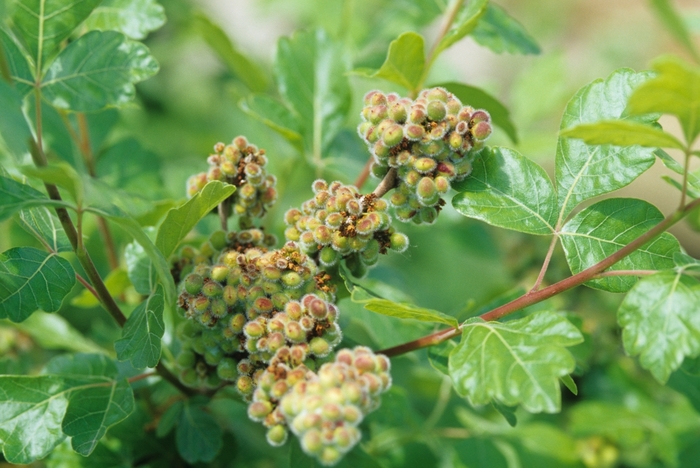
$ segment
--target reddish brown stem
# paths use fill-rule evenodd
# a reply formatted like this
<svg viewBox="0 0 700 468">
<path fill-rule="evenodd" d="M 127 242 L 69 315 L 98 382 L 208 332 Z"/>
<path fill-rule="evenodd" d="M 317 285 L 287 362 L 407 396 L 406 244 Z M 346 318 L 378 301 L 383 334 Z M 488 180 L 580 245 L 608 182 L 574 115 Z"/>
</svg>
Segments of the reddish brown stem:
<svg viewBox="0 0 700 468">
<path fill-rule="evenodd" d="M 369 176 L 371 167 L 373 162 L 373 158 L 374 157 L 370 156 L 367 161 L 360 174 L 356 180 L 354 184 L 359 190 L 364 184 Z"/>
</svg>

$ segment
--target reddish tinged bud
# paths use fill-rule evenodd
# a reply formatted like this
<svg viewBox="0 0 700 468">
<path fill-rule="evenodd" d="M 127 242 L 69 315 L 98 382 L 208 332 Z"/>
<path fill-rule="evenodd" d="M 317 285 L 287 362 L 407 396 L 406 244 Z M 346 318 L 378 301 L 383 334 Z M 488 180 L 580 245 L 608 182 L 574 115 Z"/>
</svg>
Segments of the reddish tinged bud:
<svg viewBox="0 0 700 468">
<path fill-rule="evenodd" d="M 398 124 L 392 124 L 384 130 L 382 136 L 382 140 L 385 145 L 390 148 L 399 144 L 404 139 L 403 127 Z"/>
<path fill-rule="evenodd" d="M 370 122 L 374 124 L 379 124 L 382 120 L 386 119 L 388 114 L 388 110 L 386 105 L 378 105 L 371 107 L 367 113 L 367 117 Z"/>
<path fill-rule="evenodd" d="M 448 161 L 441 161 L 437 166 L 437 175 L 443 176 L 449 178 L 447 179 L 451 179 L 456 175 L 454 164 Z"/>
<path fill-rule="evenodd" d="M 428 177 L 423 177 L 419 182 L 417 186 L 416 193 L 421 204 L 428 206 L 435 204 L 439 198 L 435 184 L 432 178 Z"/>
<path fill-rule="evenodd" d="M 389 155 L 390 150 L 391 149 L 382 142 L 384 141 L 378 141 L 373 147 L 372 152 L 379 160 L 383 160 L 384 159 Z"/>
<path fill-rule="evenodd" d="M 427 100 L 432 101 L 436 100 L 444 103 L 448 101 L 449 94 L 444 88 L 440 87 L 436 87 L 431 89 L 424 91 L 424 96 Z"/>
<path fill-rule="evenodd" d="M 399 102 L 394 102 L 390 105 L 388 114 L 390 118 L 398 123 L 404 123 L 407 118 L 407 111 L 406 107 L 403 103 Z"/>
<path fill-rule="evenodd" d="M 407 139 L 415 141 L 420 139 L 424 136 L 425 132 L 424 128 L 420 125 L 416 124 L 408 124 L 404 129 L 404 135 Z"/>
<path fill-rule="evenodd" d="M 443 119 L 446 115 L 447 111 L 444 103 L 436 100 L 437 101 L 430 101 L 427 106 L 427 112 L 428 118 L 434 121 L 439 121 Z"/>
<path fill-rule="evenodd" d="M 490 124 L 485 121 L 481 121 L 474 126 L 471 130 L 472 134 L 476 140 L 484 140 L 490 135 L 492 130 Z"/>
<path fill-rule="evenodd" d="M 443 176 L 437 176 L 435 179 L 435 185 L 438 192 L 442 195 L 446 194 L 449 191 L 450 187 L 450 183 L 447 177 Z"/>
<path fill-rule="evenodd" d="M 427 116 L 426 110 L 419 106 L 414 105 L 411 109 L 409 115 L 409 121 L 414 124 L 422 124 L 426 120 Z"/>
<path fill-rule="evenodd" d="M 459 150 L 463 144 L 464 138 L 458 131 L 454 131 L 449 134 L 448 140 L 448 144 L 453 151 Z M 459 124 L 464 123 L 463 121 Z"/>
<path fill-rule="evenodd" d="M 317 298 L 310 301 L 307 308 L 311 316 L 319 320 L 323 320 L 327 317 L 328 313 L 328 309 L 327 304 L 322 300 Z"/>
<path fill-rule="evenodd" d="M 364 104 L 368 106 L 372 105 L 383 104 L 387 104 L 387 99 L 385 95 L 380 91 L 376 90 L 372 90 L 365 95 L 364 100 Z"/>
<path fill-rule="evenodd" d="M 488 122 L 490 121 L 490 117 L 488 113 L 486 111 L 482 110 L 476 110 L 471 116 L 471 120 L 470 118 L 472 125 L 473 125 L 480 122 Z"/>
<path fill-rule="evenodd" d="M 450 97 L 452 98 L 449 98 L 446 104 L 448 114 L 452 115 L 456 115 L 459 114 L 459 113 L 462 108 L 462 104 L 459 100 L 454 97 Z"/>
<path fill-rule="evenodd" d="M 243 375 L 238 378 L 236 382 L 236 387 L 239 392 L 244 396 L 252 394 L 253 390 L 254 390 L 255 386 L 251 377 L 246 375 Z"/>
</svg>

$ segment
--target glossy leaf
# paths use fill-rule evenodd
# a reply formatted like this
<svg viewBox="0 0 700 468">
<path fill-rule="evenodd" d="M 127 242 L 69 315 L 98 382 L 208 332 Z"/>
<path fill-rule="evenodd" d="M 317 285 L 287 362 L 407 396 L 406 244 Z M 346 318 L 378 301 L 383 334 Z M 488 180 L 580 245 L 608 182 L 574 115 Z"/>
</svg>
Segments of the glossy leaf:
<svg viewBox="0 0 700 468">
<path fill-rule="evenodd" d="M 274 66 L 274 72 L 280 94 L 289 106 L 299 115 L 303 138 L 307 149 L 318 163 L 326 149 L 343 126 L 350 104 L 350 85 L 346 74 L 349 69 L 349 64 L 342 47 L 331 40 L 323 30 L 312 30 L 281 38 L 278 43 Z"/>
<path fill-rule="evenodd" d="M 684 167 L 664 151 L 662 150 L 657 150 L 655 153 L 658 158 L 660 159 L 664 166 L 678 174 L 683 175 L 685 171 Z M 687 181 L 690 188 L 700 192 L 700 175 L 696 174 L 692 171 L 688 171 L 687 177 Z"/>
<path fill-rule="evenodd" d="M 658 113 L 670 114 L 677 117 L 681 124 L 686 141 L 690 147 L 700 132 L 700 67 L 691 65 L 676 57 L 666 56 L 655 60 L 652 64 L 652 68 L 656 72 L 656 76 L 639 86 L 629 98 L 629 111 L 637 114 Z"/>
<path fill-rule="evenodd" d="M 485 322 L 479 319 L 471 319 L 464 324 L 461 342 L 452 352 L 449 359 L 449 370 L 457 392 L 462 396 L 466 396 L 473 405 L 481 405 L 494 401 L 509 406 L 521 404 L 529 412 L 558 412 L 561 406 L 559 379 L 573 371 L 575 367 L 574 357 L 565 348 L 580 343 L 583 339 L 578 329 L 561 316 L 553 312 L 541 311 L 521 319 L 504 322 Z"/>
<path fill-rule="evenodd" d="M 601 201 L 583 210 L 566 223 L 561 232 L 562 245 L 572 273 L 578 273 L 610 256 L 663 220 L 664 216 L 658 209 L 644 200 L 614 198 Z M 662 270 L 674 267 L 673 255 L 680 251 L 680 244 L 670 233 L 664 233 L 613 265 L 608 271 L 623 270 Z M 638 281 L 636 276 L 615 276 L 597 279 L 587 282 L 587 286 L 612 292 L 626 292 Z"/>
<path fill-rule="evenodd" d="M 407 32 L 402 34 L 395 40 L 390 43 L 387 56 L 380 69 L 369 76 L 376 78 L 382 78 L 399 85 L 410 91 L 414 91 L 420 86 L 425 67 L 424 40 L 422 36 L 413 32 Z"/>
<path fill-rule="evenodd" d="M 3 452 L 8 461 L 15 463 L 28 463 L 43 457 L 64 439 L 66 435 L 71 437 L 73 449 L 85 456 L 89 455 L 109 427 L 123 420 L 134 408 L 133 392 L 126 380 L 116 380 L 117 370 L 113 363 L 104 355 L 94 354 L 63 355 L 53 359 L 47 366 L 48 375 L 36 376 L 0 376 L 0 438 L 3 444 Z"/>
<path fill-rule="evenodd" d="M 34 66 L 38 69 L 34 75 L 41 75 L 44 67 L 58 50 L 62 42 L 67 39 L 76 27 L 87 18 L 95 6 L 99 4 L 101 0 L 35 0 L 18 0 L 11 19 L 13 26 L 20 34 L 25 44 L 27 51 L 34 61 Z"/>
<path fill-rule="evenodd" d="M 37 238 L 42 240 L 55 252 L 62 252 L 71 251 L 72 247 L 59 220 L 55 214 L 45 207 L 35 207 L 20 211 L 20 225 L 26 230 Z"/>
<path fill-rule="evenodd" d="M 51 104 L 59 108 L 82 112 L 96 111 L 108 106 L 122 105 L 132 100 L 135 94 L 134 84 L 150 77 L 158 71 L 158 64 L 144 45 L 127 39 L 123 34 L 112 31 L 91 31 L 70 44 L 58 55 L 49 68 L 42 83 L 43 95 Z"/>
<path fill-rule="evenodd" d="M 64 318 L 58 314 L 38 313 L 34 313 L 24 321 L 13 326 L 22 331 L 28 335 L 40 346 L 46 349 L 64 350 L 81 353 L 103 353 L 106 351 L 96 344 L 76 329 Z"/>
<path fill-rule="evenodd" d="M 0 220 L 6 219 L 16 212 L 33 207 L 45 205 L 66 206 L 72 206 L 66 202 L 58 202 L 51 200 L 43 194 L 30 186 L 17 181 L 11 178 L 0 175 Z"/>
<path fill-rule="evenodd" d="M 158 230 L 155 244 L 165 258 L 169 257 L 175 250 L 180 242 L 199 221 L 220 203 L 234 193 L 235 186 L 217 181 L 211 181 L 198 193 L 180 207 L 171 209 Z"/>
<path fill-rule="evenodd" d="M 651 148 L 629 147 L 622 147 L 607 145 L 590 146 L 579 140 L 559 137 L 557 147 L 555 165 L 555 175 L 562 220 L 581 202 L 593 197 L 607 193 L 627 185 L 653 165 L 655 159 Z M 649 73 L 636 73 L 628 69 L 621 69 L 614 72 L 605 80 L 596 80 L 579 90 L 567 105 L 560 128 L 565 129 L 582 124 L 621 118 L 625 113 L 628 99 L 634 88 L 648 79 Z M 654 121 L 653 117 L 645 116 L 639 122 L 648 123 Z"/>
<path fill-rule="evenodd" d="M 109 293 L 112 297 L 120 297 L 131 284 L 129 280 L 127 272 L 122 268 L 117 268 L 109 272 L 109 273 L 103 280 L 106 287 Z M 90 308 L 99 306 L 100 304 L 99 300 L 88 290 L 84 289 L 80 294 L 74 297 L 71 301 L 71 305 L 83 308 Z"/>
<path fill-rule="evenodd" d="M 700 355 L 700 282 L 689 276 L 673 272 L 663 272 L 640 279 L 623 300 L 618 311 L 618 321 L 623 329 L 622 336 L 624 346 L 627 353 L 632 356 L 639 356 L 640 364 L 651 373 L 660 383 L 665 383 L 673 371 L 678 369 L 686 356 L 694 357 Z"/>
<path fill-rule="evenodd" d="M 184 460 L 191 464 L 198 462 L 211 462 L 222 448 L 222 433 L 221 429 L 212 416 L 197 405 L 186 403 L 181 412 L 176 431 L 176 442 L 178 451 Z"/>
<path fill-rule="evenodd" d="M 156 276 L 156 272 L 150 259 L 141 245 L 135 241 L 126 246 L 124 254 L 129 279 L 135 289 L 139 294 L 148 295 L 155 289 L 155 285 L 157 280 Z"/>
<path fill-rule="evenodd" d="M 197 31 L 209 46 L 218 56 L 231 72 L 231 73 L 237 77 L 253 92 L 263 92 L 267 87 L 268 81 L 268 77 L 258 65 L 243 54 L 235 45 L 225 32 L 216 24 L 207 17 L 202 14 L 197 14 L 194 18 L 194 24 Z"/>
<path fill-rule="evenodd" d="M 140 40 L 145 38 L 150 32 L 160 28 L 166 21 L 164 8 L 154 0 L 103 0 L 93 11 L 85 22 L 85 27 L 90 30 L 112 30 L 120 32 L 132 39 Z"/>
<path fill-rule="evenodd" d="M 8 318 L 14 322 L 22 322 L 38 309 L 47 312 L 55 312 L 60 308 L 64 298 L 71 290 L 76 282 L 75 273 L 69 262 L 62 258 L 31 247 L 17 247 L 0 254 L 0 318 Z"/>
<path fill-rule="evenodd" d="M 453 199 L 453 205 L 457 211 L 466 216 L 484 221 L 492 225 L 532 234 L 545 235 L 553 233 L 557 214 L 555 192 L 545 171 L 539 165 L 511 149 L 496 147 L 487 147 L 478 155 L 473 164 L 474 168 L 472 174 L 463 181 L 455 184 L 454 188 L 460 192 Z"/>
<path fill-rule="evenodd" d="M 685 21 L 674 8 L 670 0 L 650 0 L 651 7 L 667 30 L 686 50 L 689 53 L 694 57 L 697 62 L 700 62 L 700 54 L 695 46 L 689 29 Z"/>
<path fill-rule="evenodd" d="M 461 9 L 451 27 L 442 39 L 438 44 L 433 54 L 433 58 L 437 57 L 440 53 L 454 44 L 472 32 L 476 27 L 481 18 L 485 13 L 488 6 L 488 0 L 471 0 Z"/>
<path fill-rule="evenodd" d="M 492 122 L 506 133 L 513 143 L 518 143 L 518 139 L 516 129 L 511 119 L 509 110 L 500 102 L 495 98 L 481 89 L 471 86 L 452 82 L 434 85 L 443 87 L 454 94 L 464 105 L 468 105 L 478 109 L 483 109 L 487 110 L 491 117 Z"/>
<path fill-rule="evenodd" d="M 278 133 L 293 145 L 301 150 L 303 149 L 302 132 L 301 124 L 298 116 L 283 104 L 277 100 L 266 95 L 252 95 L 247 98 L 239 100 L 239 107 L 248 115 L 261 122 Z"/>
<path fill-rule="evenodd" d="M 441 312 L 429 309 L 422 308 L 411 304 L 399 303 L 384 299 L 374 298 L 367 299 L 361 297 L 361 289 L 355 286 L 352 295 L 352 301 L 364 304 L 364 308 L 373 312 L 384 315 L 404 319 L 411 319 L 425 322 L 440 323 L 456 328 L 459 324 L 456 318 Z"/>
<path fill-rule="evenodd" d="M 637 145 L 655 148 L 670 148 L 683 149 L 685 145 L 672 135 L 654 127 L 637 122 L 626 120 L 610 120 L 576 126 L 565 130 L 560 133 L 562 137 L 582 139 L 587 145 L 601 145 L 608 144 L 620 146 L 630 146 Z"/>
<path fill-rule="evenodd" d="M 537 43 L 519 22 L 512 17 L 502 8 L 492 3 L 489 3 L 484 14 L 480 19 L 476 27 L 471 33 L 474 40 L 481 45 L 486 47 L 499 54 L 505 52 L 513 54 L 517 53 L 522 54 L 539 54 L 541 51 Z"/>
<path fill-rule="evenodd" d="M 119 361 L 129 360 L 135 369 L 142 369 L 146 367 L 155 367 L 160 358 L 161 350 L 161 339 L 164 333 L 163 311 L 165 306 L 162 286 L 158 286 L 154 294 L 137 306 L 128 319 L 124 326 L 121 339 L 115 341 L 115 347 Z"/>
</svg>

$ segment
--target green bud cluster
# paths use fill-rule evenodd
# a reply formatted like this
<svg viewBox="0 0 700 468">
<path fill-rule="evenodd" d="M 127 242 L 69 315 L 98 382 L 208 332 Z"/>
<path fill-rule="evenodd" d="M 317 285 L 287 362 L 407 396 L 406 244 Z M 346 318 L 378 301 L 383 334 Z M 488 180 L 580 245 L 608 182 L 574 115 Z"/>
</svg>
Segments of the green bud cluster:
<svg viewBox="0 0 700 468">
<path fill-rule="evenodd" d="M 208 157 L 209 170 L 190 177 L 187 182 L 187 194 L 191 197 L 201 190 L 209 181 L 217 180 L 234 185 L 238 188 L 230 199 L 233 213 L 244 218 L 262 217 L 268 208 L 272 206 L 277 199 L 276 178 L 266 173 L 267 158 L 264 151 L 249 143 L 245 137 L 237 136 L 229 146 L 218 142 L 214 147 L 214 153 Z"/>
<path fill-rule="evenodd" d="M 449 191 L 452 182 L 462 180 L 471 173 L 473 160 L 492 130 L 489 114 L 484 110 L 479 110 L 463 105 L 455 96 L 440 87 L 423 90 L 415 100 L 399 97 L 396 93 L 384 94 L 379 91 L 371 91 L 365 96 L 362 114 L 363 121 L 358 128 L 359 134 L 367 144 L 374 158 L 372 174 L 378 177 L 384 177 L 390 168 L 396 168 L 399 182 L 389 201 L 394 206 L 396 217 L 403 221 L 413 220 L 417 224 L 434 222 L 444 202 L 441 197 Z"/>
<path fill-rule="evenodd" d="M 342 349 L 336 355 L 334 361 L 325 363 L 315 372 L 305 365 L 298 356 L 294 357 L 294 347 L 280 349 L 272 360 L 269 367 L 259 376 L 258 385 L 248 409 L 251 419 L 262 422 L 268 429 L 267 438 L 271 445 L 284 444 L 290 429 L 299 439 L 303 450 L 327 466 L 335 464 L 360 441 L 361 433 L 358 427 L 365 416 L 379 406 L 381 394 L 391 386 L 389 359 L 382 355 L 376 355 L 366 347 L 359 346 L 353 349 Z"/>
<path fill-rule="evenodd" d="M 293 208 L 287 211 L 285 215 L 286 230 L 285 235 L 286 239 L 298 242 L 305 253 L 315 256 L 322 266 L 328 268 L 335 266 L 341 259 L 345 259 L 349 267 L 355 266 L 353 273 L 361 272 L 376 264 L 380 254 L 385 254 L 390 249 L 401 252 L 408 248 L 408 239 L 404 234 L 396 232 L 391 225 L 391 218 L 387 212 L 388 204 L 373 194 L 361 195 L 355 187 L 336 181 L 329 183 L 319 178 L 311 185 L 315 196 L 301 204 L 301 209 Z"/>
</svg>

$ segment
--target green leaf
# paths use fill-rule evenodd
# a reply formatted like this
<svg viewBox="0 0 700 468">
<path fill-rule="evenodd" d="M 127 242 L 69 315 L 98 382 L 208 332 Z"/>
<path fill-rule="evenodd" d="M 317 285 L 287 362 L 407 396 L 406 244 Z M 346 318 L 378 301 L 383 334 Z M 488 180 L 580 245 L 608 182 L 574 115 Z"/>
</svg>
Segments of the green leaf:
<svg viewBox="0 0 700 468">
<path fill-rule="evenodd" d="M 449 370 L 457 392 L 462 396 L 466 396 L 473 405 L 480 405 L 495 401 L 510 407 L 520 404 L 528 411 L 553 413 L 560 410 L 561 402 L 559 379 L 573 371 L 575 367 L 574 357 L 564 348 L 580 343 L 583 339 L 578 329 L 561 316 L 550 311 L 541 311 L 521 319 L 504 322 L 485 322 L 477 318 L 464 323 L 461 342 L 452 352 L 449 359 Z"/>
<path fill-rule="evenodd" d="M 683 149 L 685 145 L 672 135 L 652 126 L 628 120 L 612 120 L 608 121 L 600 121 L 595 123 L 579 125 L 559 132 L 561 137 L 582 139 L 587 145 L 600 145 L 609 144 L 619 146 L 630 146 L 637 145 L 655 148 L 670 148 Z"/>
<path fill-rule="evenodd" d="M 685 359 L 680 368 L 671 374 L 667 384 L 669 387 L 684 395 L 692 405 L 696 412 L 700 412 L 700 359 L 696 358 L 694 359 Z"/>
<path fill-rule="evenodd" d="M 3 452 L 7 460 L 13 463 L 28 463 L 44 457 L 67 436 L 73 437 L 71 441 L 74 450 L 83 455 L 88 456 L 109 427 L 123 420 L 134 410 L 133 392 L 126 380 L 116 380 L 117 369 L 105 355 L 91 354 L 72 355 L 65 355 L 54 358 L 47 366 L 47 372 L 59 375 L 25 376 L 0 376 L 0 438 L 3 444 Z"/>
<path fill-rule="evenodd" d="M 72 247 L 63 227 L 55 214 L 45 207 L 35 207 L 20 211 L 20 225 L 27 231 L 39 239 L 43 240 L 54 252 L 61 252 L 72 251 Z"/>
<path fill-rule="evenodd" d="M 160 188 L 164 185 L 161 173 L 161 166 L 158 155 L 146 149 L 135 138 L 127 138 L 117 142 L 100 152 L 100 157 L 97 162 L 96 171 L 100 180 L 113 188 L 151 200 L 155 200 L 166 196 L 166 191 Z M 122 206 L 123 210 L 128 211 L 126 206 Z M 147 186 L 150 190 L 143 190 Z"/>
<path fill-rule="evenodd" d="M 623 329 L 622 336 L 626 352 L 633 357 L 639 355 L 642 367 L 650 371 L 659 382 L 665 383 L 673 371 L 678 369 L 686 356 L 696 357 L 700 352 L 700 282 L 689 276 L 672 272 L 662 272 L 640 279 L 623 300 L 618 311 L 618 321 Z"/>
<path fill-rule="evenodd" d="M 149 32 L 159 29 L 166 21 L 164 8 L 154 0 L 103 0 L 86 20 L 84 26 L 91 30 L 112 30 L 120 32 L 132 39 L 140 40 L 145 38 Z"/>
<path fill-rule="evenodd" d="M 63 300 L 73 287 L 75 283 L 75 272 L 68 261 L 54 254 L 50 254 L 34 248 L 26 247 L 17 247 L 0 254 L 0 318 L 8 318 L 14 322 L 22 322 L 38 309 L 47 312 L 54 312 L 60 309 Z"/>
<path fill-rule="evenodd" d="M 160 358 L 161 350 L 161 339 L 164 333 L 164 325 L 163 316 L 164 306 L 163 287 L 159 285 L 154 294 L 136 308 L 129 317 L 123 328 L 121 339 L 115 341 L 115 347 L 119 361 L 129 360 L 134 368 L 139 369 L 147 367 L 155 367 Z"/>
<path fill-rule="evenodd" d="M 552 185 L 544 169 L 534 162 L 511 149 L 496 147 L 486 147 L 479 154 L 473 164 L 474 168 L 472 174 L 463 181 L 455 184 L 454 188 L 460 192 L 453 199 L 452 203 L 456 210 L 465 216 L 481 220 L 495 226 L 538 235 L 553 234 L 557 216 L 556 197 Z"/>
<path fill-rule="evenodd" d="M 494 124 L 502 129 L 506 133 L 513 143 L 518 144 L 518 139 L 516 129 L 511 119 L 509 110 L 495 98 L 479 88 L 452 82 L 434 85 L 446 88 L 456 96 L 465 105 L 469 105 L 478 109 L 484 109 L 488 111 Z"/>
<path fill-rule="evenodd" d="M 515 413 L 517 407 L 506 406 L 501 404 L 497 402 L 492 401 L 492 405 L 504 418 L 508 424 L 512 427 L 516 427 L 517 423 L 517 417 Z"/>
<path fill-rule="evenodd" d="M 211 462 L 222 448 L 223 443 L 222 439 L 223 435 L 221 429 L 212 416 L 206 412 L 199 406 L 186 402 L 181 412 L 176 431 L 176 442 L 178 451 L 184 460 L 191 464 L 198 462 Z"/>
<path fill-rule="evenodd" d="M 686 50 L 697 62 L 700 62 L 700 54 L 695 46 L 687 24 L 674 8 L 669 0 L 651 0 L 650 3 L 653 10 L 667 30 Z"/>
<path fill-rule="evenodd" d="M 292 37 L 284 37 L 279 40 L 274 65 L 274 72 L 280 94 L 286 102 L 298 115 L 306 148 L 313 154 L 315 160 L 318 164 L 323 153 L 343 126 L 350 104 L 350 85 L 346 74 L 349 69 L 349 64 L 342 46 L 331 41 L 322 29 L 295 33 Z"/>
<path fill-rule="evenodd" d="M 139 294 L 148 295 L 155 289 L 156 279 L 156 272 L 149 257 L 141 245 L 137 242 L 132 242 L 126 246 L 124 254 L 129 279 L 134 288 Z M 146 231 L 150 234 L 153 228 Z"/>
<path fill-rule="evenodd" d="M 13 26 L 18 32 L 24 43 L 27 51 L 34 61 L 33 65 L 36 70 L 35 76 L 41 75 L 50 58 L 58 51 L 62 42 L 67 39 L 76 27 L 87 18 L 95 6 L 99 4 L 101 0 L 17 0 L 11 20 Z"/>
<path fill-rule="evenodd" d="M 445 35 L 436 47 L 433 53 L 434 60 L 440 53 L 472 32 L 476 27 L 481 18 L 485 13 L 488 6 L 488 0 L 470 0 L 461 10 L 458 14 L 450 29 Z"/>
<path fill-rule="evenodd" d="M 253 92 L 262 92 L 267 88 L 268 82 L 268 78 L 261 68 L 237 49 L 235 45 L 225 32 L 216 24 L 203 14 L 197 13 L 193 19 L 195 28 L 209 46 L 219 57 L 233 75 L 238 77 Z"/>
<path fill-rule="evenodd" d="M 119 297 L 126 289 L 131 284 L 128 277 L 126 270 L 122 268 L 118 268 L 109 272 L 109 274 L 104 278 L 104 282 L 110 295 L 113 297 Z M 84 289 L 80 294 L 74 297 L 71 301 L 71 305 L 83 308 L 90 308 L 99 306 L 100 304 L 99 300 L 88 290 Z"/>
<path fill-rule="evenodd" d="M 365 309 L 384 315 L 404 319 L 411 319 L 425 322 L 440 323 L 445 324 L 454 328 L 458 328 L 459 324 L 456 318 L 441 312 L 429 309 L 422 308 L 411 304 L 403 304 L 384 299 L 372 298 L 371 299 L 361 298 L 361 292 L 367 292 L 356 286 L 352 290 L 352 301 L 364 304 Z"/>
<path fill-rule="evenodd" d="M 23 159 L 23 155 L 28 152 L 29 143 L 32 138 L 31 132 L 22 112 L 22 97 L 17 89 L 15 89 L 3 80 L 0 80 L 0 107 L 3 111 L 2 119 L 0 119 L 0 138 L 5 144 L 10 153 L 19 161 Z"/>
<path fill-rule="evenodd" d="M 374 78 L 381 78 L 397 84 L 405 88 L 410 91 L 415 91 L 420 86 L 425 67 L 424 44 L 424 40 L 422 36 L 413 32 L 407 32 L 402 34 L 395 40 L 391 42 L 386 59 L 380 68 L 370 76 Z"/>
<path fill-rule="evenodd" d="M 82 206 L 85 193 L 83 181 L 81 175 L 70 165 L 64 162 L 60 162 L 47 166 L 40 167 L 34 166 L 24 166 L 20 167 L 20 171 L 25 175 L 37 178 L 46 183 L 53 184 L 68 191 L 74 200 L 77 206 Z"/>
<path fill-rule="evenodd" d="M 555 176 L 558 194 L 561 221 L 581 202 L 590 198 L 613 191 L 627 185 L 653 165 L 655 160 L 652 148 L 624 147 L 605 145 L 590 146 L 579 140 L 559 137 L 557 147 L 555 165 Z M 605 81 L 599 79 L 580 89 L 567 105 L 560 128 L 565 129 L 578 125 L 604 120 L 619 119 L 624 115 L 628 99 L 634 88 L 648 79 L 649 73 L 637 73 L 628 69 L 621 69 L 612 73 Z M 638 120 L 650 124 L 654 119 L 647 116 Z"/>
<path fill-rule="evenodd" d="M 601 201 L 581 211 L 563 226 L 561 233 L 562 244 L 572 273 L 576 274 L 608 257 L 662 221 L 665 217 L 658 209 L 646 201 L 634 199 L 613 198 Z M 625 270 L 662 270 L 674 267 L 673 254 L 681 251 L 678 241 L 670 233 L 664 233 L 638 249 L 612 266 L 608 271 Z M 612 292 L 626 292 L 638 281 L 636 276 L 614 276 L 601 278 L 586 282 L 587 286 Z"/>
<path fill-rule="evenodd" d="M 505 52 L 513 54 L 517 53 L 524 54 L 539 54 L 541 51 L 537 43 L 518 21 L 513 18 L 502 8 L 494 4 L 489 3 L 484 14 L 480 19 L 476 27 L 472 32 L 472 36 L 476 42 L 490 49 L 494 52 L 499 54 Z"/>
<path fill-rule="evenodd" d="M 180 417 L 184 405 L 182 401 L 176 401 L 164 412 L 159 421 L 156 431 L 156 436 L 160 438 L 165 437 L 175 426 Z"/>
<path fill-rule="evenodd" d="M 239 107 L 248 115 L 261 122 L 278 133 L 301 151 L 303 148 L 302 133 L 302 129 L 299 117 L 294 115 L 294 112 L 289 109 L 283 104 L 277 100 L 266 95 L 252 95 L 239 101 Z"/>
<path fill-rule="evenodd" d="M 20 97 L 24 97 L 31 92 L 34 87 L 35 79 L 26 54 L 15 35 L 4 29 L 0 22 L 0 46 L 4 50 L 5 57 L 14 86 Z M 2 84 L 8 86 L 7 82 Z"/>
<path fill-rule="evenodd" d="M 449 375 L 449 371 L 448 364 L 449 356 L 454 348 L 458 345 L 453 340 L 449 340 L 434 346 L 428 347 L 428 355 L 429 361 L 433 368 L 446 375 Z"/>
<path fill-rule="evenodd" d="M 235 186 L 216 181 L 211 181 L 198 193 L 180 207 L 171 209 L 159 228 L 155 244 L 165 258 L 169 257 L 175 250 L 180 242 L 200 220 L 220 203 L 233 194 L 235 190 Z"/>
<path fill-rule="evenodd" d="M 90 340 L 77 330 L 65 319 L 59 315 L 55 314 L 39 313 L 34 313 L 24 321 L 13 326 L 29 335 L 41 347 L 47 349 L 56 349 L 82 353 L 103 353 L 106 351 Z"/>
<path fill-rule="evenodd" d="M 688 147 L 693 147 L 692 143 L 700 132 L 700 67 L 692 66 L 676 57 L 666 56 L 655 60 L 652 64 L 652 68 L 656 72 L 656 76 L 640 85 L 629 98 L 629 111 L 636 114 L 659 113 L 671 114 L 679 118 Z"/>
<path fill-rule="evenodd" d="M 40 192 L 28 185 L 0 175 L 0 221 L 9 218 L 13 213 L 36 206 L 48 205 L 72 207 L 72 204 L 63 201 L 59 202 L 50 199 Z"/>
<path fill-rule="evenodd" d="M 572 377 L 569 375 L 565 375 L 560 378 L 561 381 L 573 395 L 578 395 L 578 389 L 576 384 Z"/>
<path fill-rule="evenodd" d="M 657 150 L 655 153 L 657 157 L 661 160 L 665 167 L 666 167 L 680 175 L 683 175 L 685 171 L 684 167 L 664 151 L 662 150 Z M 691 171 L 689 171 L 687 175 L 687 181 L 690 187 L 700 192 L 700 177 Z"/>
<path fill-rule="evenodd" d="M 50 66 L 42 83 L 42 90 L 45 99 L 56 107 L 79 112 L 87 112 L 99 110 L 110 105 L 115 106 L 125 104 L 135 97 L 134 83 L 147 79 L 158 71 L 158 64 L 148 50 L 143 44 L 129 40 L 123 34 L 112 31 L 91 31 L 70 44 L 63 50 Z"/>
</svg>

